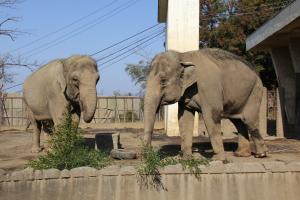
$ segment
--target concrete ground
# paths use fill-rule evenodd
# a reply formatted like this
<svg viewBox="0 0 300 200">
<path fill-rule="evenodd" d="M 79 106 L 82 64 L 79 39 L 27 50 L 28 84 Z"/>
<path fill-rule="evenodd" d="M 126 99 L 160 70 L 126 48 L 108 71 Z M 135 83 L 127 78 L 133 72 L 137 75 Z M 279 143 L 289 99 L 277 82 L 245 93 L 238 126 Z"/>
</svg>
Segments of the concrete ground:
<svg viewBox="0 0 300 200">
<path fill-rule="evenodd" d="M 31 142 L 31 134 L 32 133 L 18 130 L 4 130 L 0 132 L 0 168 L 11 171 L 24 168 L 29 160 L 33 159 L 40 154 L 34 154 L 30 152 Z M 242 158 L 234 157 L 233 152 L 237 147 L 236 138 L 224 140 L 225 149 L 227 152 L 229 159 L 235 162 L 261 162 L 274 160 L 287 162 L 296 161 L 300 161 L 300 140 L 288 139 L 283 139 L 267 140 L 266 143 L 269 149 L 268 157 L 263 159 L 259 159 L 252 157 Z M 110 129 L 88 128 L 83 129 L 84 134 L 88 146 L 93 147 L 98 144 L 99 141 L 95 140 L 95 135 L 98 133 L 107 133 L 120 132 L 120 139 L 121 147 L 125 149 L 137 150 L 141 145 L 140 139 L 142 135 L 143 129 L 138 127 L 131 128 L 120 128 Z M 162 152 L 171 155 L 178 155 L 180 148 L 180 137 L 166 137 L 163 133 L 163 129 L 160 128 L 156 130 L 153 136 L 153 145 L 160 148 Z M 198 152 L 207 157 L 212 157 L 212 150 L 208 138 L 204 137 L 198 137 L 194 139 L 194 145 L 193 150 Z M 124 160 L 120 161 L 116 160 L 116 164 L 125 165 L 135 165 L 140 162 L 138 158 L 135 160 Z"/>
</svg>

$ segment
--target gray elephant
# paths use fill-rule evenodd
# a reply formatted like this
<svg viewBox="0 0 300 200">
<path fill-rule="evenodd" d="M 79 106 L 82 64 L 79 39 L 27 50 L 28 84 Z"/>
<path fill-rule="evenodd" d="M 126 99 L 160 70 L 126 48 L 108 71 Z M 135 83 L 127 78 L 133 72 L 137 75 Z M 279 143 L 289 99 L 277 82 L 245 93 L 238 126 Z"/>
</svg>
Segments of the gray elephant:
<svg viewBox="0 0 300 200">
<path fill-rule="evenodd" d="M 68 58 L 55 60 L 45 65 L 28 77 L 24 83 L 23 90 L 24 100 L 28 107 L 29 120 L 33 127 L 33 137 L 32 152 L 37 152 L 41 151 L 40 140 L 40 134 L 43 122 L 49 120 L 56 125 L 58 124 L 63 114 L 66 110 L 67 106 L 71 106 L 72 117 L 75 121 L 79 122 L 81 111 L 83 114 L 83 120 L 86 122 L 90 122 L 94 115 L 96 107 L 96 85 L 99 79 L 96 61 L 89 56 L 75 55 Z"/>
<path fill-rule="evenodd" d="M 249 137 L 248 132 L 254 141 L 256 150 L 255 157 L 265 157 L 267 149 L 261 136 L 258 130 L 258 115 L 261 102 L 263 85 L 259 77 L 247 62 L 235 55 L 219 49 L 201 49 L 203 50 L 180 53 L 173 51 L 169 51 L 157 55 L 152 61 L 146 89 L 144 109 L 144 142 L 149 145 L 151 144 L 151 139 L 155 118 L 155 114 L 160 105 L 166 105 L 178 102 L 178 112 L 179 128 L 182 140 L 181 149 L 183 156 L 190 156 L 192 153 L 192 141 L 194 117 L 195 111 L 202 113 L 206 127 L 210 136 L 211 143 L 215 154 L 213 159 L 222 160 L 226 159 L 221 133 L 221 118 L 229 118 L 236 126 L 239 133 L 238 148 L 234 155 L 239 156 L 251 156 Z"/>
</svg>

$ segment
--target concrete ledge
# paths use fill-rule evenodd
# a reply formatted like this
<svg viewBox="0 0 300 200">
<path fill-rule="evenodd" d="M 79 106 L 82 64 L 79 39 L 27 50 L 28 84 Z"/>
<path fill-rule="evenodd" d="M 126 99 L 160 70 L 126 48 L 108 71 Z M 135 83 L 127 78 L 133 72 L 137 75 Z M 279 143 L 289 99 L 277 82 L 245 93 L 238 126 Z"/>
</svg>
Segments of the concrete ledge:
<svg viewBox="0 0 300 200">
<path fill-rule="evenodd" d="M 2 169 L 0 169 L 0 182 L 21 181 L 28 181 L 54 179 L 62 179 L 71 178 L 88 177 L 111 176 L 120 176 L 133 175 L 137 174 L 137 169 L 133 166 L 122 166 L 113 165 L 99 170 L 89 167 L 82 167 L 76 168 L 69 170 L 65 170 L 67 169 L 61 171 L 56 169 L 40 170 L 34 170 L 31 168 L 27 168 L 23 170 L 7 173 Z M 287 163 L 278 161 L 274 161 L 259 163 L 250 162 L 240 163 L 232 163 L 224 164 L 219 161 L 211 161 L 208 166 L 201 165 L 201 174 L 238 174 L 242 173 L 246 174 L 253 173 L 269 173 L 296 172 L 300 172 L 300 162 L 293 162 Z M 185 169 L 179 164 L 167 166 L 159 170 L 161 175 L 166 174 L 168 175 L 173 174 L 192 174 L 189 170 Z"/>
<path fill-rule="evenodd" d="M 300 195 L 299 184 L 300 186 L 300 162 L 296 162 L 286 163 L 282 162 L 246 163 L 233 163 L 223 164 L 222 162 L 214 161 L 208 166 L 200 166 L 202 170 L 202 174 L 197 178 L 187 170 L 184 170 L 181 165 L 167 166 L 160 170 L 161 175 L 147 177 L 146 181 L 156 180 L 154 184 L 143 185 L 144 181 L 136 176 L 137 172 L 135 167 L 131 166 L 112 166 L 99 170 L 88 167 L 81 167 L 70 170 L 64 170 L 60 171 L 56 169 L 42 170 L 34 170 L 30 168 L 10 173 L 0 170 L 0 200 L 19 200 L 23 199 L 38 200 L 42 199 L 47 200 L 57 199 L 72 200 L 101 200 L 141 200 L 162 200 L 167 199 L 178 200 L 185 199 L 190 200 L 197 199 L 216 200 L 214 199 L 237 200 L 259 199 L 270 200 L 279 200 L 283 199 L 298 200 Z"/>
</svg>

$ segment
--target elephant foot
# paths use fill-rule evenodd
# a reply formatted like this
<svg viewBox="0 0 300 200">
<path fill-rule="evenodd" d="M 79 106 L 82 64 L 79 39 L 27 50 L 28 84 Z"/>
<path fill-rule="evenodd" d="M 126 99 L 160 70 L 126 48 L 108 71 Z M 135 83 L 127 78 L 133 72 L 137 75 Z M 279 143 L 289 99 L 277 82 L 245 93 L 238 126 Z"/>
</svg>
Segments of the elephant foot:
<svg viewBox="0 0 300 200">
<path fill-rule="evenodd" d="M 250 157 L 251 156 L 251 152 L 247 150 L 238 150 L 234 152 L 234 156 L 239 157 Z"/>
<path fill-rule="evenodd" d="M 196 159 L 203 160 L 201 159 L 205 159 L 204 155 L 203 157 L 199 152 L 194 152 L 193 154 L 192 152 L 192 157 Z"/>
<path fill-rule="evenodd" d="M 264 153 L 254 153 L 254 157 L 257 158 L 263 158 L 267 157 L 267 152 L 262 152 Z"/>
<path fill-rule="evenodd" d="M 217 161 L 219 161 L 226 162 L 227 160 L 225 152 L 221 152 L 223 153 L 218 153 L 213 156 L 212 159 L 212 160 Z"/>
<path fill-rule="evenodd" d="M 31 153 L 38 153 L 42 151 L 44 149 L 40 147 L 35 147 L 37 146 L 31 148 Z"/>
</svg>

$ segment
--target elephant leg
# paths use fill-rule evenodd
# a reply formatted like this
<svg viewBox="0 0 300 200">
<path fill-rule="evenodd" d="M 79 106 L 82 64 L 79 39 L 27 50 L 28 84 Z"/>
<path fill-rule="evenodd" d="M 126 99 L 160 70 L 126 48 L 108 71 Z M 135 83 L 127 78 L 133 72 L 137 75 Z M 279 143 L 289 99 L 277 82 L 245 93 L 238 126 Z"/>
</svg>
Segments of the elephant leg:
<svg viewBox="0 0 300 200">
<path fill-rule="evenodd" d="M 44 149 L 47 151 L 51 150 L 50 149 L 50 145 L 49 141 L 51 140 L 51 135 L 53 131 L 54 125 L 52 120 L 48 120 L 50 121 L 44 122 L 42 123 L 43 127 L 42 131 L 43 129 L 44 145 Z"/>
<path fill-rule="evenodd" d="M 207 130 L 210 137 L 211 143 L 215 154 L 213 158 L 216 160 L 220 160 L 222 161 L 226 160 L 226 157 L 224 149 L 223 141 L 221 133 L 221 121 L 220 112 L 217 111 L 213 109 L 208 108 L 204 106 L 202 106 L 204 122 Z"/>
<path fill-rule="evenodd" d="M 54 125 L 55 126 L 56 126 L 60 123 L 64 116 L 65 111 L 66 113 L 67 107 L 67 103 L 61 100 L 57 100 L 53 102 L 50 102 L 49 104 L 49 108 L 50 112 Z"/>
<path fill-rule="evenodd" d="M 255 153 L 255 157 L 260 158 L 266 157 L 267 156 L 266 151 L 267 153 L 267 148 L 264 141 L 259 132 L 258 122 L 258 118 L 254 119 L 245 119 L 245 123 L 247 124 L 249 133 L 251 136 L 255 145 L 256 152 Z"/>
<path fill-rule="evenodd" d="M 255 156 L 259 158 L 266 157 L 267 148 L 263 139 L 259 132 L 259 112 L 261 101 L 261 90 L 259 87 L 255 86 L 243 110 L 243 117 L 242 121 L 246 124 L 250 135 L 254 142 L 256 151 Z"/>
<path fill-rule="evenodd" d="M 187 110 L 183 105 L 179 104 L 178 111 L 179 129 L 181 137 L 181 150 L 184 157 L 187 157 L 192 155 L 192 141 L 193 137 L 194 119 L 194 112 L 191 110 Z"/>
<path fill-rule="evenodd" d="M 40 145 L 40 139 L 41 129 L 42 125 L 40 121 L 37 121 L 34 117 L 32 112 L 30 111 L 28 111 L 28 116 L 33 129 L 32 142 L 31 152 L 33 153 L 37 153 L 41 151 L 42 149 Z"/>
<path fill-rule="evenodd" d="M 234 153 L 235 156 L 242 157 L 247 157 L 251 156 L 251 151 L 249 137 L 247 126 L 239 119 L 230 119 L 233 124 L 234 124 L 238 131 L 238 148 Z"/>
</svg>

